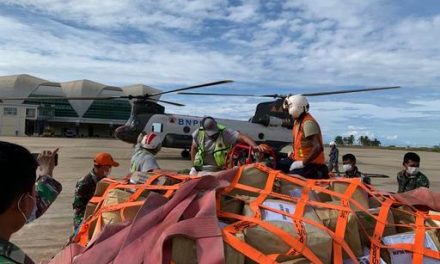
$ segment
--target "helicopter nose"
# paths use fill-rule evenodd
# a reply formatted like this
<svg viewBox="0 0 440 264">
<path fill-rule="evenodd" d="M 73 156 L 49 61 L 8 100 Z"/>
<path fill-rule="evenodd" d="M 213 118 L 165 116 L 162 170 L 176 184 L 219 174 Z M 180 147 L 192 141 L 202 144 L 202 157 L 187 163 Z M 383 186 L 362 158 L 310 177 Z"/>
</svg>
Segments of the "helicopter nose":
<svg viewBox="0 0 440 264">
<path fill-rule="evenodd" d="M 128 143 L 135 144 L 137 143 L 137 138 L 140 132 L 142 132 L 129 126 L 124 125 L 117 128 L 116 127 L 115 134 L 116 138 Z"/>
</svg>

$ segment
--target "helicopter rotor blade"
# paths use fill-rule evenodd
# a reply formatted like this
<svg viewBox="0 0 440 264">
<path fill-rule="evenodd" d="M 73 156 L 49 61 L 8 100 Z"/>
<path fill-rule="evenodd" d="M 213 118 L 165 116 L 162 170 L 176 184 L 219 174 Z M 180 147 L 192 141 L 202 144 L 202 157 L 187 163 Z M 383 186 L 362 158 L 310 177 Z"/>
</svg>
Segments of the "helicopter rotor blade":
<svg viewBox="0 0 440 264">
<path fill-rule="evenodd" d="M 203 84 L 186 87 L 172 90 L 162 92 L 154 94 L 148 95 L 149 97 L 154 96 L 166 94 L 181 91 L 193 89 L 204 87 L 217 85 L 222 84 L 234 82 L 231 80 L 223 80 L 221 81 L 213 82 L 209 83 L 205 83 Z"/>
<path fill-rule="evenodd" d="M 176 94 L 187 95 L 196 95 L 215 96 L 228 96 L 247 97 L 262 97 L 279 98 L 283 98 L 287 96 L 276 94 L 259 95 L 251 94 L 231 94 L 225 93 L 227 94 L 213 93 L 202 93 L 184 92 L 180 92 Z"/>
<path fill-rule="evenodd" d="M 158 102 L 172 105 L 177 106 L 184 106 L 186 105 L 174 102 L 163 100 L 147 99 L 149 101 L 154 102 Z"/>
<path fill-rule="evenodd" d="M 57 97 L 53 96 L 45 97 L 41 97 L 35 96 L 37 97 L 6 97 L 4 98 L 0 97 L 0 100 L 4 101 L 13 100 L 110 100 L 115 99 L 124 98 L 124 96 L 118 96 L 98 97 Z"/>
<path fill-rule="evenodd" d="M 402 88 L 399 86 L 393 86 L 389 87 L 382 87 L 372 88 L 358 89 L 346 90 L 342 90 L 326 92 L 308 93 L 301 94 L 301 95 L 306 96 L 321 96 L 325 95 L 342 94 L 348 93 L 365 92 L 382 90 L 395 89 Z"/>
</svg>

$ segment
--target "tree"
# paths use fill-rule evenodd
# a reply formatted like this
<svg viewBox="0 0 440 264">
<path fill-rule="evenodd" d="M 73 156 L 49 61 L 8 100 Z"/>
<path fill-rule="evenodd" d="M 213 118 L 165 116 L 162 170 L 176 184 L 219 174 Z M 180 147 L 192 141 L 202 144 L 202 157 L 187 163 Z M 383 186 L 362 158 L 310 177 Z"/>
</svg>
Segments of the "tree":
<svg viewBox="0 0 440 264">
<path fill-rule="evenodd" d="M 336 136 L 334 140 L 337 145 L 344 145 L 344 142 L 342 136 Z"/>
<path fill-rule="evenodd" d="M 372 146 L 376 146 L 376 147 L 381 145 L 381 142 L 376 138 L 374 138 L 374 139 L 371 143 Z"/>
<path fill-rule="evenodd" d="M 347 141 L 349 145 L 353 145 L 355 140 L 355 139 L 354 135 L 351 135 L 349 136 Z"/>
</svg>

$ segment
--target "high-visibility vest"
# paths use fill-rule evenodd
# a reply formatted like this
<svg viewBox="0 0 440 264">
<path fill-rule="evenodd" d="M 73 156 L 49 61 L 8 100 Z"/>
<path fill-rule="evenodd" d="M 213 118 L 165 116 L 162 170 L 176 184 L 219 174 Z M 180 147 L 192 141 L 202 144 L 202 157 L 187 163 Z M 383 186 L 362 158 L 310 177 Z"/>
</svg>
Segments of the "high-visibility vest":
<svg viewBox="0 0 440 264">
<path fill-rule="evenodd" d="M 305 113 L 303 118 L 297 122 L 295 122 L 292 131 L 293 140 L 294 160 L 298 161 L 302 161 L 310 155 L 313 146 L 305 144 L 305 138 L 303 128 L 303 124 L 307 121 L 312 121 L 316 123 L 318 127 L 319 131 L 319 142 L 322 148 L 321 152 L 315 159 L 310 162 L 316 164 L 325 164 L 325 160 L 323 144 L 321 131 L 319 125 L 311 115 L 307 113 Z"/>
<path fill-rule="evenodd" d="M 225 164 L 227 154 L 231 147 L 231 145 L 225 145 L 223 138 L 223 132 L 225 128 L 222 124 L 217 124 L 219 131 L 219 135 L 215 142 L 215 146 L 213 154 L 217 167 L 223 167 Z M 198 133 L 198 150 L 195 156 L 194 163 L 194 167 L 200 167 L 204 166 L 204 159 L 206 154 L 205 149 L 204 138 L 205 140 L 206 133 L 201 126 Z"/>
</svg>

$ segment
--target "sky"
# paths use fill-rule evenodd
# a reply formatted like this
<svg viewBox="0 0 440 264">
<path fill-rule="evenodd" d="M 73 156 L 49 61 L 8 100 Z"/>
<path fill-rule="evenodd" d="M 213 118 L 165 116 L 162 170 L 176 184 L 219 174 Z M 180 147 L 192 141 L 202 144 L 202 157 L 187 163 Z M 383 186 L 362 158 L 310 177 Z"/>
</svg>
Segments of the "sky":
<svg viewBox="0 0 440 264">
<path fill-rule="evenodd" d="M 88 79 L 111 85 L 121 86 L 140 83 L 164 90 L 230 78 L 235 83 L 197 90 L 203 92 L 244 93 L 261 94 L 273 93 L 290 94 L 399 85 L 402 89 L 377 92 L 326 96 L 309 98 L 311 113 L 319 121 L 326 143 L 340 135 L 366 136 L 377 138 L 385 145 L 416 146 L 440 145 L 440 44 L 440 6 L 436 0 L 372 0 L 368 1 L 352 0 L 232 1 L 210 0 L 179 0 L 167 1 L 145 0 L 130 1 L 110 0 L 103 1 L 81 0 L 5 0 L 0 2 L 0 75 L 29 74 L 52 81 L 65 81 Z M 166 112 L 247 120 L 254 114 L 256 104 L 266 100 L 255 98 L 195 97 L 171 94 L 162 99 L 185 103 L 185 108 L 167 107 Z"/>
</svg>

